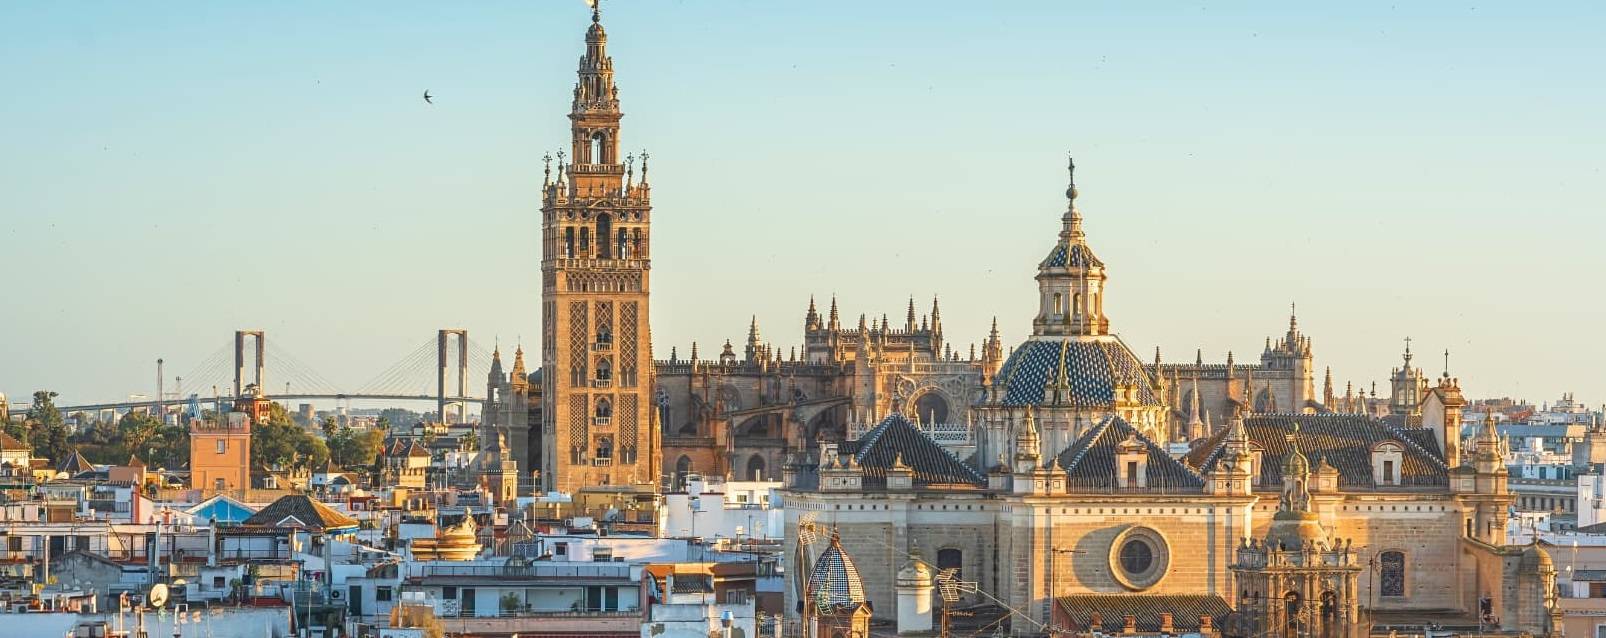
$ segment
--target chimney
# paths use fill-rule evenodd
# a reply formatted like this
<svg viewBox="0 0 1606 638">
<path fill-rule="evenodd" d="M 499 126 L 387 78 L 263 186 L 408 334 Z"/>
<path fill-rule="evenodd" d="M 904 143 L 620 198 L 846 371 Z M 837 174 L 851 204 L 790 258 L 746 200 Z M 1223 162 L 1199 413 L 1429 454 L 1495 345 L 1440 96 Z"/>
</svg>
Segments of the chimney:
<svg viewBox="0 0 1606 638">
<path fill-rule="evenodd" d="M 1122 631 L 1123 635 L 1134 635 L 1137 633 L 1136 628 L 1136 616 L 1131 614 L 1125 614 L 1123 618 L 1124 623 Z"/>
<path fill-rule="evenodd" d="M 1098 631 L 1101 630 L 1103 626 L 1103 618 L 1101 613 L 1095 611 L 1090 614 L 1088 630 Z"/>
<path fill-rule="evenodd" d="M 1213 633 L 1213 620 L 1211 616 L 1207 615 L 1201 615 L 1199 618 L 1200 633 L 1205 634 Z"/>
<path fill-rule="evenodd" d="M 1173 615 L 1170 613 L 1161 613 L 1160 627 L 1159 631 L 1163 634 L 1174 634 Z"/>
</svg>

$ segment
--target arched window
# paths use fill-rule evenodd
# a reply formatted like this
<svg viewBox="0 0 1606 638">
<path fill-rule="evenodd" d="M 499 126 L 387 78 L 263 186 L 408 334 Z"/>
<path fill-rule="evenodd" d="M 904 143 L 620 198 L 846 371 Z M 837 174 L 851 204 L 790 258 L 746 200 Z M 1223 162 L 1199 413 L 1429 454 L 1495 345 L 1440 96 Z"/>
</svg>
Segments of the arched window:
<svg viewBox="0 0 1606 638">
<path fill-rule="evenodd" d="M 685 485 L 686 477 L 692 471 L 693 467 L 691 459 L 685 455 L 680 456 L 675 465 L 675 473 L 674 478 L 676 487 L 681 488 Z"/>
<path fill-rule="evenodd" d="M 599 381 L 606 381 L 611 380 L 611 364 L 607 358 L 602 358 L 598 360 L 596 367 L 596 379 Z"/>
<path fill-rule="evenodd" d="M 606 134 L 600 131 L 593 134 L 591 141 L 589 159 L 590 163 L 597 164 L 609 163 L 606 157 Z"/>
<path fill-rule="evenodd" d="M 621 228 L 617 231 L 616 244 L 617 249 L 616 252 L 618 258 L 622 259 L 626 259 L 630 257 L 628 234 L 626 230 Z"/>
<path fill-rule="evenodd" d="M 963 555 L 962 550 L 955 548 L 940 549 L 937 553 L 937 565 L 939 572 L 948 569 L 953 569 L 957 570 L 954 576 L 956 580 L 961 579 L 963 566 Z"/>
<path fill-rule="evenodd" d="M 1380 589 L 1380 595 L 1386 597 L 1401 597 L 1405 595 L 1406 564 L 1404 552 L 1394 551 L 1387 551 L 1379 555 Z"/>
<path fill-rule="evenodd" d="M 613 456 L 613 442 L 611 437 L 604 436 L 597 438 L 595 459 L 600 460 L 611 460 Z"/>
<path fill-rule="evenodd" d="M 612 258 L 613 252 L 613 248 L 611 244 L 608 240 L 612 235 L 611 216 L 605 213 L 596 216 L 596 235 L 598 243 L 599 258 L 606 259 Z"/>
<path fill-rule="evenodd" d="M 1076 293 L 1073 297 L 1071 312 L 1074 317 L 1080 318 L 1083 313 L 1082 311 L 1083 299 L 1081 293 Z"/>
<path fill-rule="evenodd" d="M 1064 314 L 1062 293 L 1053 293 L 1052 299 L 1053 315 L 1060 316 Z"/>
<path fill-rule="evenodd" d="M 1338 620 L 1339 616 L 1339 606 L 1337 596 L 1335 592 L 1329 590 L 1322 593 L 1320 599 L 1320 614 L 1322 619 L 1328 621 Z"/>
<path fill-rule="evenodd" d="M 755 454 L 749 460 L 747 466 L 747 474 L 748 480 L 755 481 L 762 481 L 764 478 L 764 473 L 766 466 L 764 458 L 761 455 Z"/>
<path fill-rule="evenodd" d="M 1284 599 L 1285 612 L 1288 624 L 1291 628 L 1299 623 L 1301 614 L 1300 613 L 1302 598 L 1298 591 L 1290 591 L 1285 594 Z"/>
<path fill-rule="evenodd" d="M 947 423 L 949 418 L 949 407 L 947 402 L 938 392 L 928 392 L 915 399 L 915 410 L 917 418 L 923 423 Z"/>
<path fill-rule="evenodd" d="M 564 254 L 565 258 L 573 258 L 575 253 L 575 231 L 573 227 L 567 227 L 564 232 Z"/>
<path fill-rule="evenodd" d="M 611 403 L 606 397 L 598 400 L 595 410 L 595 416 L 600 420 L 610 419 L 611 415 Z"/>
<path fill-rule="evenodd" d="M 579 252 L 584 256 L 589 256 L 590 248 L 590 243 L 589 228 L 582 226 L 579 230 Z"/>
</svg>

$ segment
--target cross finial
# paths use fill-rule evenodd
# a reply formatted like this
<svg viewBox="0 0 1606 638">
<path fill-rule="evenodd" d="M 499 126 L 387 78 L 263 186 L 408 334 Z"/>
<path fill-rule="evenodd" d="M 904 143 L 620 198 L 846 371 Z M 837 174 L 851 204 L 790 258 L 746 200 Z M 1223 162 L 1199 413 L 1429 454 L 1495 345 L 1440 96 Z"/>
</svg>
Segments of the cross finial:
<svg viewBox="0 0 1606 638">
<path fill-rule="evenodd" d="M 1074 181 L 1074 174 L 1075 168 L 1074 159 L 1068 150 L 1067 155 L 1068 187 L 1067 192 L 1067 198 L 1074 200 L 1078 193 Z"/>
</svg>

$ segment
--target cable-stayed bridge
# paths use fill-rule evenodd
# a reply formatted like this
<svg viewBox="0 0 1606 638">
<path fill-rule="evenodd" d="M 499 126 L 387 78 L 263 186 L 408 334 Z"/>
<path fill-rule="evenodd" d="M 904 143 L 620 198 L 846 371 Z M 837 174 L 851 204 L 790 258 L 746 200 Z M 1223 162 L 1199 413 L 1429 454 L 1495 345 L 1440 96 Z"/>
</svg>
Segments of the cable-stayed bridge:
<svg viewBox="0 0 1606 638">
<path fill-rule="evenodd" d="M 484 403 L 485 397 L 475 395 L 475 390 L 482 392 L 492 361 L 492 352 L 469 338 L 466 329 L 442 329 L 360 385 L 346 386 L 335 383 L 283 347 L 269 341 L 263 330 L 237 330 L 232 338 L 181 375 L 172 376 L 170 388 L 162 370 L 163 362 L 158 360 L 157 396 L 92 403 L 63 402 L 57 405 L 62 413 L 116 411 L 150 408 L 165 413 L 177 408 L 198 413 L 201 407 L 222 403 L 232 404 L 234 399 L 258 389 L 269 399 L 279 401 L 318 400 L 435 401 L 438 414 L 445 415 L 449 406 L 457 406 L 459 415 L 466 415 L 469 403 Z M 27 404 L 12 403 L 13 413 L 29 409 Z"/>
</svg>

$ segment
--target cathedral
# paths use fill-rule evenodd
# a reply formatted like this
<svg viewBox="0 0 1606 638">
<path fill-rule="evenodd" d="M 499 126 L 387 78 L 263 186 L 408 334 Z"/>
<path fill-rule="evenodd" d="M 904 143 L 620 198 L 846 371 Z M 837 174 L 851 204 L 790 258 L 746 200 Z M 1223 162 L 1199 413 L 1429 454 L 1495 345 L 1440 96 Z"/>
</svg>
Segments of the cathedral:
<svg viewBox="0 0 1606 638">
<path fill-rule="evenodd" d="M 1386 622 L 1435 623 L 1550 636 L 1555 626 L 1554 565 L 1541 547 L 1505 545 L 1504 523 L 1510 503 L 1502 441 L 1487 421 L 1462 440 L 1460 382 L 1446 374 L 1434 381 L 1413 365 L 1409 344 L 1385 399 L 1349 384 L 1340 395 L 1327 371 L 1318 390 L 1313 344 L 1291 312 L 1284 334 L 1267 340 L 1258 361 L 1209 363 L 1197 352 L 1190 363 L 1139 359 L 1105 311 L 1113 270 L 1092 248 L 1071 164 L 1057 234 L 1045 233 L 1033 316 L 1003 318 L 1031 328 L 1029 336 L 1007 349 L 997 325 L 976 344 L 956 349 L 944 329 L 940 300 L 908 300 L 902 317 L 845 315 L 834 298 L 806 302 L 799 348 L 767 342 L 755 316 L 744 339 L 655 358 L 649 321 L 652 205 L 646 154 L 622 152 L 620 97 L 600 13 L 593 8 L 570 108 L 571 141 L 548 165 L 541 191 L 542 323 L 538 370 L 527 370 L 521 347 L 506 373 L 496 352 L 483 420 L 497 446 L 485 480 L 504 493 L 516 467 L 536 480 L 522 491 L 603 489 L 674 490 L 693 474 L 783 482 L 787 516 L 788 606 L 811 635 L 864 636 L 875 622 L 929 628 L 931 590 L 942 590 L 944 603 L 996 611 L 994 625 L 1018 635 L 1096 632 L 1359 636 Z"/>
</svg>

